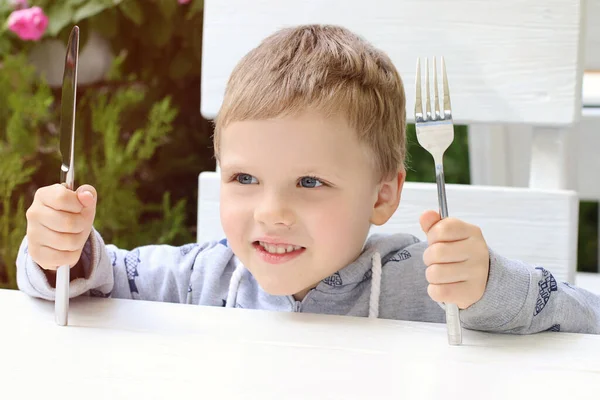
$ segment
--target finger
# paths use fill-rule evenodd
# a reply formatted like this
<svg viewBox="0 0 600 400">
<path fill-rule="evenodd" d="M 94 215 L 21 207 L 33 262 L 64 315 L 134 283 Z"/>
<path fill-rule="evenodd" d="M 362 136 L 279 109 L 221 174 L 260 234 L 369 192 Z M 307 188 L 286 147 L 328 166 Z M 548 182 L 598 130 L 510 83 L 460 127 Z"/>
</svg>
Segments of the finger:
<svg viewBox="0 0 600 400">
<path fill-rule="evenodd" d="M 439 303 L 456 304 L 461 309 L 466 309 L 475 302 L 472 298 L 473 297 L 471 287 L 468 282 L 457 282 L 459 283 L 441 284 L 440 285 L 434 284 L 430 284 L 428 287 L 428 294 L 431 299 Z"/>
<path fill-rule="evenodd" d="M 463 262 L 462 263 L 440 264 L 435 264 L 431 265 L 426 269 L 425 273 L 428 283 L 436 285 L 449 284 L 469 281 L 473 276 L 473 267 L 469 263 Z"/>
<path fill-rule="evenodd" d="M 471 236 L 475 236 L 481 233 L 477 226 L 469 224 L 456 218 L 449 217 L 440 221 L 430 228 L 427 234 L 427 239 L 430 244 L 441 242 L 453 242 L 467 239 Z"/>
<path fill-rule="evenodd" d="M 80 258 L 81 251 L 61 251 L 44 246 L 30 246 L 30 255 L 35 262 L 43 269 L 48 270 L 57 270 L 60 266 L 65 265 L 74 266 Z"/>
<path fill-rule="evenodd" d="M 420 222 L 421 228 L 426 235 L 432 227 L 433 226 L 438 222 L 440 221 L 440 216 L 438 212 L 432 210 L 428 210 L 423 213 L 420 218 Z"/>
<path fill-rule="evenodd" d="M 48 207 L 42 207 L 31 211 L 29 215 L 29 223 L 33 226 L 38 224 L 50 230 L 60 233 L 69 234 L 67 233 L 78 234 L 87 230 L 91 226 L 83 214 L 78 214 L 61 211 L 57 211 Z"/>
<path fill-rule="evenodd" d="M 97 195 L 96 189 L 93 186 L 85 184 L 77 188 L 76 192 L 79 200 L 81 204 L 85 207 L 95 207 L 96 203 Z"/>
<path fill-rule="evenodd" d="M 90 185 L 81 185 L 77 190 L 77 195 L 80 202 L 84 207 L 81 213 L 85 220 L 91 226 L 95 217 L 96 206 L 97 200 L 97 193 L 95 189 Z"/>
<path fill-rule="evenodd" d="M 38 201 L 43 205 L 57 211 L 61 211 L 73 213 L 79 213 L 83 208 L 83 206 L 77 197 L 76 193 L 73 191 L 60 184 L 54 184 L 54 185 L 43 187 L 37 190 L 33 201 Z"/>
<path fill-rule="evenodd" d="M 437 242 L 429 245 L 423 254 L 423 260 L 425 265 L 429 266 L 433 264 L 458 263 L 469 260 L 473 245 L 472 240 L 466 239 L 464 240 L 449 242 Z"/>
<path fill-rule="evenodd" d="M 89 234 L 88 232 L 75 233 L 77 234 L 69 233 L 60 233 L 49 229 L 41 225 L 31 225 L 27 231 L 28 238 L 35 244 L 42 245 L 58 251 L 76 251 L 81 249 L 85 243 Z"/>
</svg>

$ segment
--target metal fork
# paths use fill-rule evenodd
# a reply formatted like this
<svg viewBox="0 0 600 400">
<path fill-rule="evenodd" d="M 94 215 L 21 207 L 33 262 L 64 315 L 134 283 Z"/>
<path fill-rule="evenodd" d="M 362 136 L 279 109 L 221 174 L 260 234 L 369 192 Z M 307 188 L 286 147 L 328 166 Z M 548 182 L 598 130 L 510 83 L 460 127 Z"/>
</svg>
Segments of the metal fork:
<svg viewBox="0 0 600 400">
<path fill-rule="evenodd" d="M 441 64 L 443 84 L 443 113 L 440 112 L 440 104 L 439 100 L 436 61 L 433 57 L 434 94 L 435 108 L 433 115 L 431 110 L 429 68 L 429 60 L 426 58 L 426 114 L 423 113 L 420 59 L 417 59 L 416 84 L 415 119 L 417 137 L 419 144 L 431 154 L 434 160 L 435 166 L 438 197 L 441 218 L 446 218 L 448 214 L 443 165 L 443 154 L 454 140 L 454 133 L 449 90 L 444 58 L 441 58 Z M 460 323 L 458 306 L 454 304 L 445 304 L 448 339 L 449 345 L 460 345 L 462 341 L 462 332 Z"/>
</svg>

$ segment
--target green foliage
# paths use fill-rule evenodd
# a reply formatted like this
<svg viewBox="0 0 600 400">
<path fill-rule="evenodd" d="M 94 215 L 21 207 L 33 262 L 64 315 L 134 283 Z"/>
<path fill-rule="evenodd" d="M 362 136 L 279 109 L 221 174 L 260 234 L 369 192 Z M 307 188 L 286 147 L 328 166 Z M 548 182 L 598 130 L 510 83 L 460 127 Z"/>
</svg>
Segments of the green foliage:
<svg viewBox="0 0 600 400">
<path fill-rule="evenodd" d="M 137 127 L 131 132 L 123 128 L 122 121 L 143 102 L 145 93 L 137 87 L 123 87 L 112 92 L 90 93 L 83 103 L 91 103 L 90 127 L 88 140 L 78 146 L 78 154 L 86 154 L 86 158 L 80 163 L 78 172 L 82 182 L 93 183 L 99 194 L 99 206 L 97 210 L 95 227 L 114 244 L 124 248 L 128 248 L 147 243 L 165 243 L 180 239 L 191 242 L 192 237 L 186 230 L 184 222 L 186 199 L 181 199 L 172 207 L 170 192 L 164 192 L 161 204 L 145 203 L 138 195 L 139 183 L 135 176 L 141 164 L 152 157 L 159 146 L 165 143 L 165 138 L 172 130 L 172 125 L 177 113 L 168 97 L 152 105 L 145 126 Z M 142 223 L 144 214 L 157 214 L 161 217 L 150 219 L 148 223 Z M 102 137 L 103 141 L 97 142 L 92 138 Z"/>
<path fill-rule="evenodd" d="M 599 229 L 598 225 L 599 217 L 599 206 L 598 202 L 589 202 L 580 202 L 579 208 L 578 243 L 578 270 L 586 272 L 598 272 L 598 243 Z"/>
<path fill-rule="evenodd" d="M 163 192 L 158 202 L 148 202 L 140 197 L 138 173 L 141 167 L 155 155 L 158 148 L 167 142 L 166 138 L 172 131 L 177 112 L 169 96 L 151 104 L 144 103 L 149 88 L 135 83 L 122 85 L 113 90 L 85 90 L 78 104 L 77 124 L 76 181 L 94 184 L 99 194 L 99 205 L 95 225 L 108 241 L 125 248 L 147 243 L 191 242 L 194 236 L 186 226 L 186 199 L 180 199 L 173 204 L 172 197 L 168 191 Z M 59 119 L 57 103 L 50 90 L 38 77 L 23 55 L 3 57 L 0 78 L 0 91 L 8 95 L 0 97 L 0 195 L 0 286 L 5 287 L 16 287 L 14 264 L 18 248 L 25 234 L 26 226 L 25 211 L 31 202 L 36 189 L 56 182 L 59 176 L 58 127 Z M 147 116 L 131 124 L 132 116 L 141 112 Z"/>
<path fill-rule="evenodd" d="M 50 24 L 46 37 L 65 41 L 74 23 L 80 26 L 82 51 L 92 28 L 109 39 L 116 58 L 113 68 L 104 81 L 79 87 L 76 125 L 76 186 L 87 182 L 97 188 L 99 197 L 95 225 L 107 242 L 126 248 L 152 243 L 184 244 L 193 241 L 195 236 L 197 175 L 202 170 L 215 168 L 210 145 L 211 125 L 199 116 L 199 74 L 200 70 L 202 1 L 196 0 L 183 7 L 175 1 L 103 0 L 32 0 L 29 4 L 41 6 L 49 16 Z M 60 120 L 60 88 L 50 89 L 27 63 L 27 53 L 40 43 L 21 41 L 4 27 L 0 33 L 0 177 L 0 286 L 15 287 L 15 257 L 26 230 L 25 211 L 29 206 L 37 189 L 57 182 L 59 177 L 58 131 Z M 0 19 L 7 17 L 11 9 L 0 7 Z"/>
<path fill-rule="evenodd" d="M 104 36 L 115 41 L 116 48 L 128 48 L 131 39 L 135 42 L 143 39 L 145 48 L 163 48 L 171 43 L 175 36 L 188 35 L 192 40 L 189 46 L 179 47 L 180 55 L 174 68 L 182 77 L 189 68 L 193 68 L 194 64 L 188 55 L 193 54 L 199 63 L 200 51 L 200 41 L 192 38 L 198 37 L 199 17 L 203 9 L 203 0 L 193 0 L 190 4 L 182 6 L 175 0 L 29 0 L 30 6 L 40 6 L 48 17 L 49 22 L 45 37 L 50 38 L 59 38 L 66 41 L 73 24 L 80 26 L 81 46 L 85 46 L 91 30 L 96 30 Z M 0 55 L 12 51 L 26 51 L 36 44 L 21 41 L 14 35 L 6 30 L 6 26 L 0 25 Z M 0 1 L 0 21 L 5 21 L 12 9 L 9 1 Z M 127 42 L 119 44 L 123 39 Z"/>
<path fill-rule="evenodd" d="M 14 287 L 16 284 L 15 269 L 6 267 L 13 265 L 20 244 L 25 234 L 26 227 L 25 214 L 25 194 L 17 190 L 25 187 L 40 165 L 36 156 L 37 150 L 45 145 L 46 140 L 37 133 L 50 119 L 49 107 L 52 101 L 50 90 L 43 82 L 38 82 L 34 69 L 28 65 L 24 56 L 4 57 L 0 71 L 0 106 L 0 287 Z"/>
<path fill-rule="evenodd" d="M 446 183 L 466 184 L 470 184 L 470 176 L 468 152 L 468 138 L 466 126 L 455 126 L 455 136 L 452 144 L 445 153 L 444 158 L 444 170 Z M 417 140 L 415 128 L 413 124 L 407 126 L 407 150 L 408 154 L 407 167 L 407 181 L 426 182 L 435 182 L 435 170 L 432 157 L 427 151 L 420 146 Z"/>
<path fill-rule="evenodd" d="M 160 0 L 50 0 L 31 0 L 29 4 L 40 6 L 45 12 L 49 18 L 48 35 L 52 37 L 57 36 L 63 29 L 68 28 L 75 24 L 85 24 L 95 17 L 107 11 L 117 11 L 137 26 L 142 26 L 143 23 L 153 23 L 147 18 L 146 9 L 149 4 L 158 8 L 163 15 L 167 18 L 173 17 L 176 13 L 178 5 L 176 1 Z M 195 14 L 202 10 L 203 2 L 196 0 L 188 10 L 186 18 L 193 18 Z M 113 26 L 117 19 L 111 19 L 105 26 Z"/>
</svg>

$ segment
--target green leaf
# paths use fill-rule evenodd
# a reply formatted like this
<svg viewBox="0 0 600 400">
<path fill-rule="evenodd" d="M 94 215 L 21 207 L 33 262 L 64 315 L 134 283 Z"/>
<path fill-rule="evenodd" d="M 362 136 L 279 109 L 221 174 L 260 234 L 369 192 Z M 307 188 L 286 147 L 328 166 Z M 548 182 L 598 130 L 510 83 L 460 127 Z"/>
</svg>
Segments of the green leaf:
<svg viewBox="0 0 600 400">
<path fill-rule="evenodd" d="M 29 0 L 30 6 L 38 6 L 44 10 L 46 10 L 48 7 L 48 3 L 52 2 L 54 0 L 31 0 L 30 2 Z"/>
<path fill-rule="evenodd" d="M 140 128 L 135 131 L 129 140 L 126 146 L 125 152 L 125 156 L 129 158 L 130 158 L 134 157 L 136 150 L 139 148 L 140 144 L 144 137 L 144 130 Z"/>
<path fill-rule="evenodd" d="M 170 20 L 172 18 L 176 11 L 179 6 L 176 0 L 157 0 L 155 3 L 160 10 L 161 14 L 165 17 L 166 20 Z"/>
<path fill-rule="evenodd" d="M 195 15 L 203 10 L 204 2 L 203 0 L 193 0 L 186 16 L 186 19 L 190 19 L 194 17 Z"/>
<path fill-rule="evenodd" d="M 58 33 L 72 21 L 73 13 L 72 8 L 68 5 L 55 3 L 53 7 L 48 10 L 48 14 L 49 22 L 47 32 L 51 37 L 55 37 Z"/>
<path fill-rule="evenodd" d="M 2 1 L 4 0 L 0 1 L 0 14 L 7 14 L 11 12 L 12 12 L 13 8 L 8 1 Z"/>
<path fill-rule="evenodd" d="M 138 26 L 139 26 L 143 23 L 144 17 L 143 10 L 137 0 L 127 0 L 129 1 L 122 2 L 119 7 L 125 16 L 128 18 Z"/>
<path fill-rule="evenodd" d="M 109 81 L 114 80 L 118 80 L 122 79 L 122 66 L 125 61 L 127 56 L 127 52 L 122 51 L 121 53 L 116 56 L 113 60 L 109 70 L 106 75 L 106 79 Z"/>
<path fill-rule="evenodd" d="M 67 5 L 72 6 L 78 6 L 87 1 L 89 0 L 70 0 L 66 2 Z"/>
<path fill-rule="evenodd" d="M 76 23 L 84 19 L 89 18 L 101 12 L 110 7 L 110 5 L 105 2 L 95 1 L 90 1 L 77 9 L 73 16 L 73 23 Z"/>
</svg>

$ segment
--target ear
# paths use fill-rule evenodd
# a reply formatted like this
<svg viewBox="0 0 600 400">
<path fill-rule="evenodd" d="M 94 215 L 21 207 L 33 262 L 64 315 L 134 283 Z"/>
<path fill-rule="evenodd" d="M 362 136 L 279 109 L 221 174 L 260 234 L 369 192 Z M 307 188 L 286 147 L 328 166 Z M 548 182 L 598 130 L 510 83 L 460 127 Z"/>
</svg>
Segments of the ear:
<svg viewBox="0 0 600 400">
<path fill-rule="evenodd" d="M 377 197 L 370 220 L 371 223 L 375 225 L 382 225 L 388 221 L 397 209 L 401 198 L 401 194 L 405 178 L 405 171 L 402 169 L 390 179 L 382 182 L 378 185 L 378 190 Z"/>
</svg>

